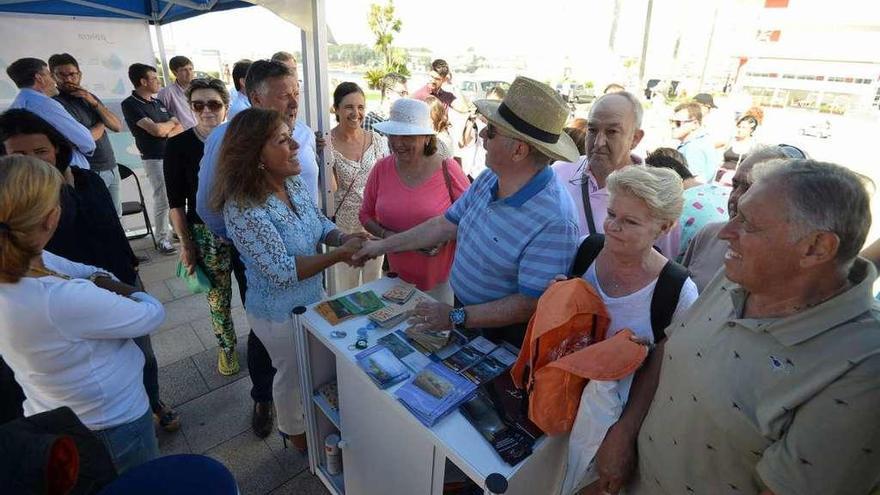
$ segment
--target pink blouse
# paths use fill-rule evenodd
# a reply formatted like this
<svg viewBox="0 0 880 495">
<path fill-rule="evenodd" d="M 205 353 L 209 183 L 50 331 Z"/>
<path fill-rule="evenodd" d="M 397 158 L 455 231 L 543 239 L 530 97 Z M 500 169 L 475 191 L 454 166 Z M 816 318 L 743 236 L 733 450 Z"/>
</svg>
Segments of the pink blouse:
<svg viewBox="0 0 880 495">
<path fill-rule="evenodd" d="M 452 204 L 441 167 L 428 179 L 416 187 L 408 187 L 401 179 L 396 168 L 396 157 L 392 154 L 376 162 L 367 180 L 359 218 L 362 224 L 374 220 L 389 230 L 400 232 L 407 230 L 443 213 Z M 417 251 L 412 251 L 387 254 L 390 267 L 404 281 L 415 284 L 420 290 L 429 290 L 448 279 L 454 256 L 455 242 L 450 242 L 441 248 L 438 254 L 432 257 Z M 470 184 L 456 160 L 448 159 L 444 162 L 449 173 L 453 198 L 458 199 Z"/>
</svg>

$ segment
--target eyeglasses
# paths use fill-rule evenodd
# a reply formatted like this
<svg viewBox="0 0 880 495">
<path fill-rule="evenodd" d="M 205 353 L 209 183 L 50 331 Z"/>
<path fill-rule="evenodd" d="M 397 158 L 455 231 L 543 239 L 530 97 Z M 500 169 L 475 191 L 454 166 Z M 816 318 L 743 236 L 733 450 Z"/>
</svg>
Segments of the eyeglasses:
<svg viewBox="0 0 880 495">
<path fill-rule="evenodd" d="M 216 112 L 222 109 L 224 105 L 221 101 L 213 100 L 206 101 L 192 101 L 191 104 L 193 110 L 199 113 L 203 111 L 207 108 L 210 112 Z"/>
<path fill-rule="evenodd" d="M 672 119 L 669 121 L 671 125 L 677 128 L 681 127 L 683 124 L 693 122 L 693 120 L 692 119 L 686 120 L 676 120 Z"/>
</svg>

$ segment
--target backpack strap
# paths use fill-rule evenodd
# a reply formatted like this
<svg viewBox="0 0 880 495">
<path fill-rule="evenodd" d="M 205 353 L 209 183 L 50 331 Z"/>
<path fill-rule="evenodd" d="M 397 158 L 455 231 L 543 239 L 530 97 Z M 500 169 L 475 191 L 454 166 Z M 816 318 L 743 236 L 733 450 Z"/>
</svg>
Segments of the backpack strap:
<svg viewBox="0 0 880 495">
<path fill-rule="evenodd" d="M 577 252 L 570 272 L 570 276 L 577 277 L 581 277 L 587 270 L 594 261 L 604 246 L 605 237 L 604 234 L 595 233 L 590 235 L 585 238 L 579 247 Z"/>
<path fill-rule="evenodd" d="M 689 276 L 687 268 L 671 260 L 666 263 L 659 276 L 651 301 L 650 316 L 655 345 L 667 337 L 664 331 L 671 322 L 678 304 L 682 287 Z"/>
</svg>

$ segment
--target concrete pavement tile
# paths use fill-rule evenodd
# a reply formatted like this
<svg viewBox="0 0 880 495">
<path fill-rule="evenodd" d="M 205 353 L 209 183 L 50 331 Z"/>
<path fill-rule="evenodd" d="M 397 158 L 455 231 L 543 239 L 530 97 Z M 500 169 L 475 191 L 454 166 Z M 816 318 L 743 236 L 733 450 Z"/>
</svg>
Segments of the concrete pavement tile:
<svg viewBox="0 0 880 495">
<path fill-rule="evenodd" d="M 192 358 L 185 358 L 159 369 L 159 382 L 162 399 L 173 407 L 176 407 L 209 392 L 210 390 L 201 375 Z"/>
<path fill-rule="evenodd" d="M 236 280 L 233 275 L 231 288 L 232 294 L 232 299 L 231 306 L 235 308 L 236 307 L 241 307 L 243 306 L 238 288 L 238 284 Z"/>
<path fill-rule="evenodd" d="M 270 495 L 329 495 L 330 492 L 325 488 L 323 484 L 318 478 L 307 471 L 305 471 L 285 483 L 281 486 L 271 492 Z"/>
<path fill-rule="evenodd" d="M 172 301 L 175 297 L 164 282 L 165 281 L 156 281 L 158 282 L 144 283 L 146 292 L 160 301 L 160 302 L 165 303 Z"/>
<path fill-rule="evenodd" d="M 190 322 L 201 342 L 207 348 L 219 345 L 214 332 L 211 317 L 207 316 Z M 246 341 L 246 337 L 250 329 L 244 310 L 240 307 L 236 308 L 234 306 L 231 311 L 234 329 L 239 341 Z"/>
<path fill-rule="evenodd" d="M 247 365 L 247 350 L 246 341 L 238 343 L 236 347 L 239 357 L 240 368 L 241 370 L 238 374 L 230 376 L 223 376 L 217 371 L 218 351 L 219 347 L 215 346 L 193 356 L 192 359 L 205 382 L 210 390 L 215 390 L 238 380 L 249 375 Z"/>
<path fill-rule="evenodd" d="M 176 270 L 175 272 L 175 276 L 165 279 L 164 282 L 167 287 L 170 291 L 174 299 L 178 299 L 193 295 L 193 294 L 189 289 L 184 280 L 176 276 Z M 205 298 L 205 294 L 199 294 L 204 298 Z"/>
<path fill-rule="evenodd" d="M 176 255 L 163 255 L 156 252 L 152 257 L 151 261 L 141 266 L 139 270 L 141 277 L 145 284 L 159 281 L 176 276 L 176 270 L 178 259 Z"/>
<path fill-rule="evenodd" d="M 242 494 L 264 494 L 281 485 L 288 479 L 266 444 L 254 435 L 252 431 L 248 430 L 209 450 L 205 454 L 223 463 L 232 473 Z"/>
<path fill-rule="evenodd" d="M 160 367 L 165 366 L 198 353 L 204 351 L 204 347 L 196 336 L 192 328 L 189 324 L 185 324 L 172 328 L 163 330 L 151 335 L 152 346 L 155 352 L 158 363 Z"/>
<path fill-rule="evenodd" d="M 206 299 L 203 294 L 196 294 L 179 299 L 164 304 L 166 314 L 166 318 L 160 330 L 173 328 L 210 315 Z"/>
<path fill-rule="evenodd" d="M 202 453 L 245 431 L 255 439 L 260 440 L 250 432 L 250 424 L 252 404 L 249 394 L 251 384 L 248 379 L 239 379 L 238 381 L 204 395 L 176 408 L 180 414 L 184 425 L 182 431 L 194 453 Z"/>
<path fill-rule="evenodd" d="M 192 451 L 182 431 L 178 430 L 177 432 L 169 433 L 166 432 L 160 428 L 157 428 L 160 454 L 163 456 L 178 454 L 191 454 Z M 181 428 L 185 427 L 184 424 Z"/>
<path fill-rule="evenodd" d="M 272 434 L 264 440 L 272 451 L 275 457 L 280 463 L 286 474 L 293 476 L 308 468 L 308 460 L 307 456 L 298 452 L 297 449 L 288 443 L 288 448 L 285 449 L 280 435 L 276 434 Z"/>
</svg>

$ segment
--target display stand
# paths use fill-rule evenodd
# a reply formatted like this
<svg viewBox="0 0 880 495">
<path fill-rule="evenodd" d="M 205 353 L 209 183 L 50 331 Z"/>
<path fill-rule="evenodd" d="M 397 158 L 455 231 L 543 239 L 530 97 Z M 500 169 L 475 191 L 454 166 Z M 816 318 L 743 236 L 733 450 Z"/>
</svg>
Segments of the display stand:
<svg viewBox="0 0 880 495">
<path fill-rule="evenodd" d="M 552 493 L 558 485 L 565 463 L 564 438 L 540 438 L 528 458 L 512 467 L 505 463 L 469 422 L 457 410 L 431 428 L 422 425 L 392 394 L 402 384 L 380 390 L 355 363 L 354 355 L 361 351 L 348 349 L 357 340 L 357 329 L 369 323 L 364 316 L 332 326 L 310 307 L 294 310 L 294 333 L 300 364 L 310 471 L 319 477 L 330 492 L 339 495 L 347 492 L 353 495 L 422 494 L 441 495 L 447 475 L 447 460 L 488 493 L 508 485 L 503 493 L 516 495 L 523 494 Z M 343 472 L 334 476 L 328 472 L 323 453 L 325 438 L 335 432 L 340 438 Z M 339 411 L 335 413 L 329 403 L 316 390 L 333 379 L 337 382 Z M 350 291 L 371 290 L 380 295 L 398 283 L 397 279 L 384 278 Z M 376 340 L 396 329 L 369 330 L 369 346 L 375 345 Z M 347 336 L 340 339 L 330 338 L 333 330 L 345 331 Z M 406 328 L 405 323 L 395 328 Z"/>
</svg>

